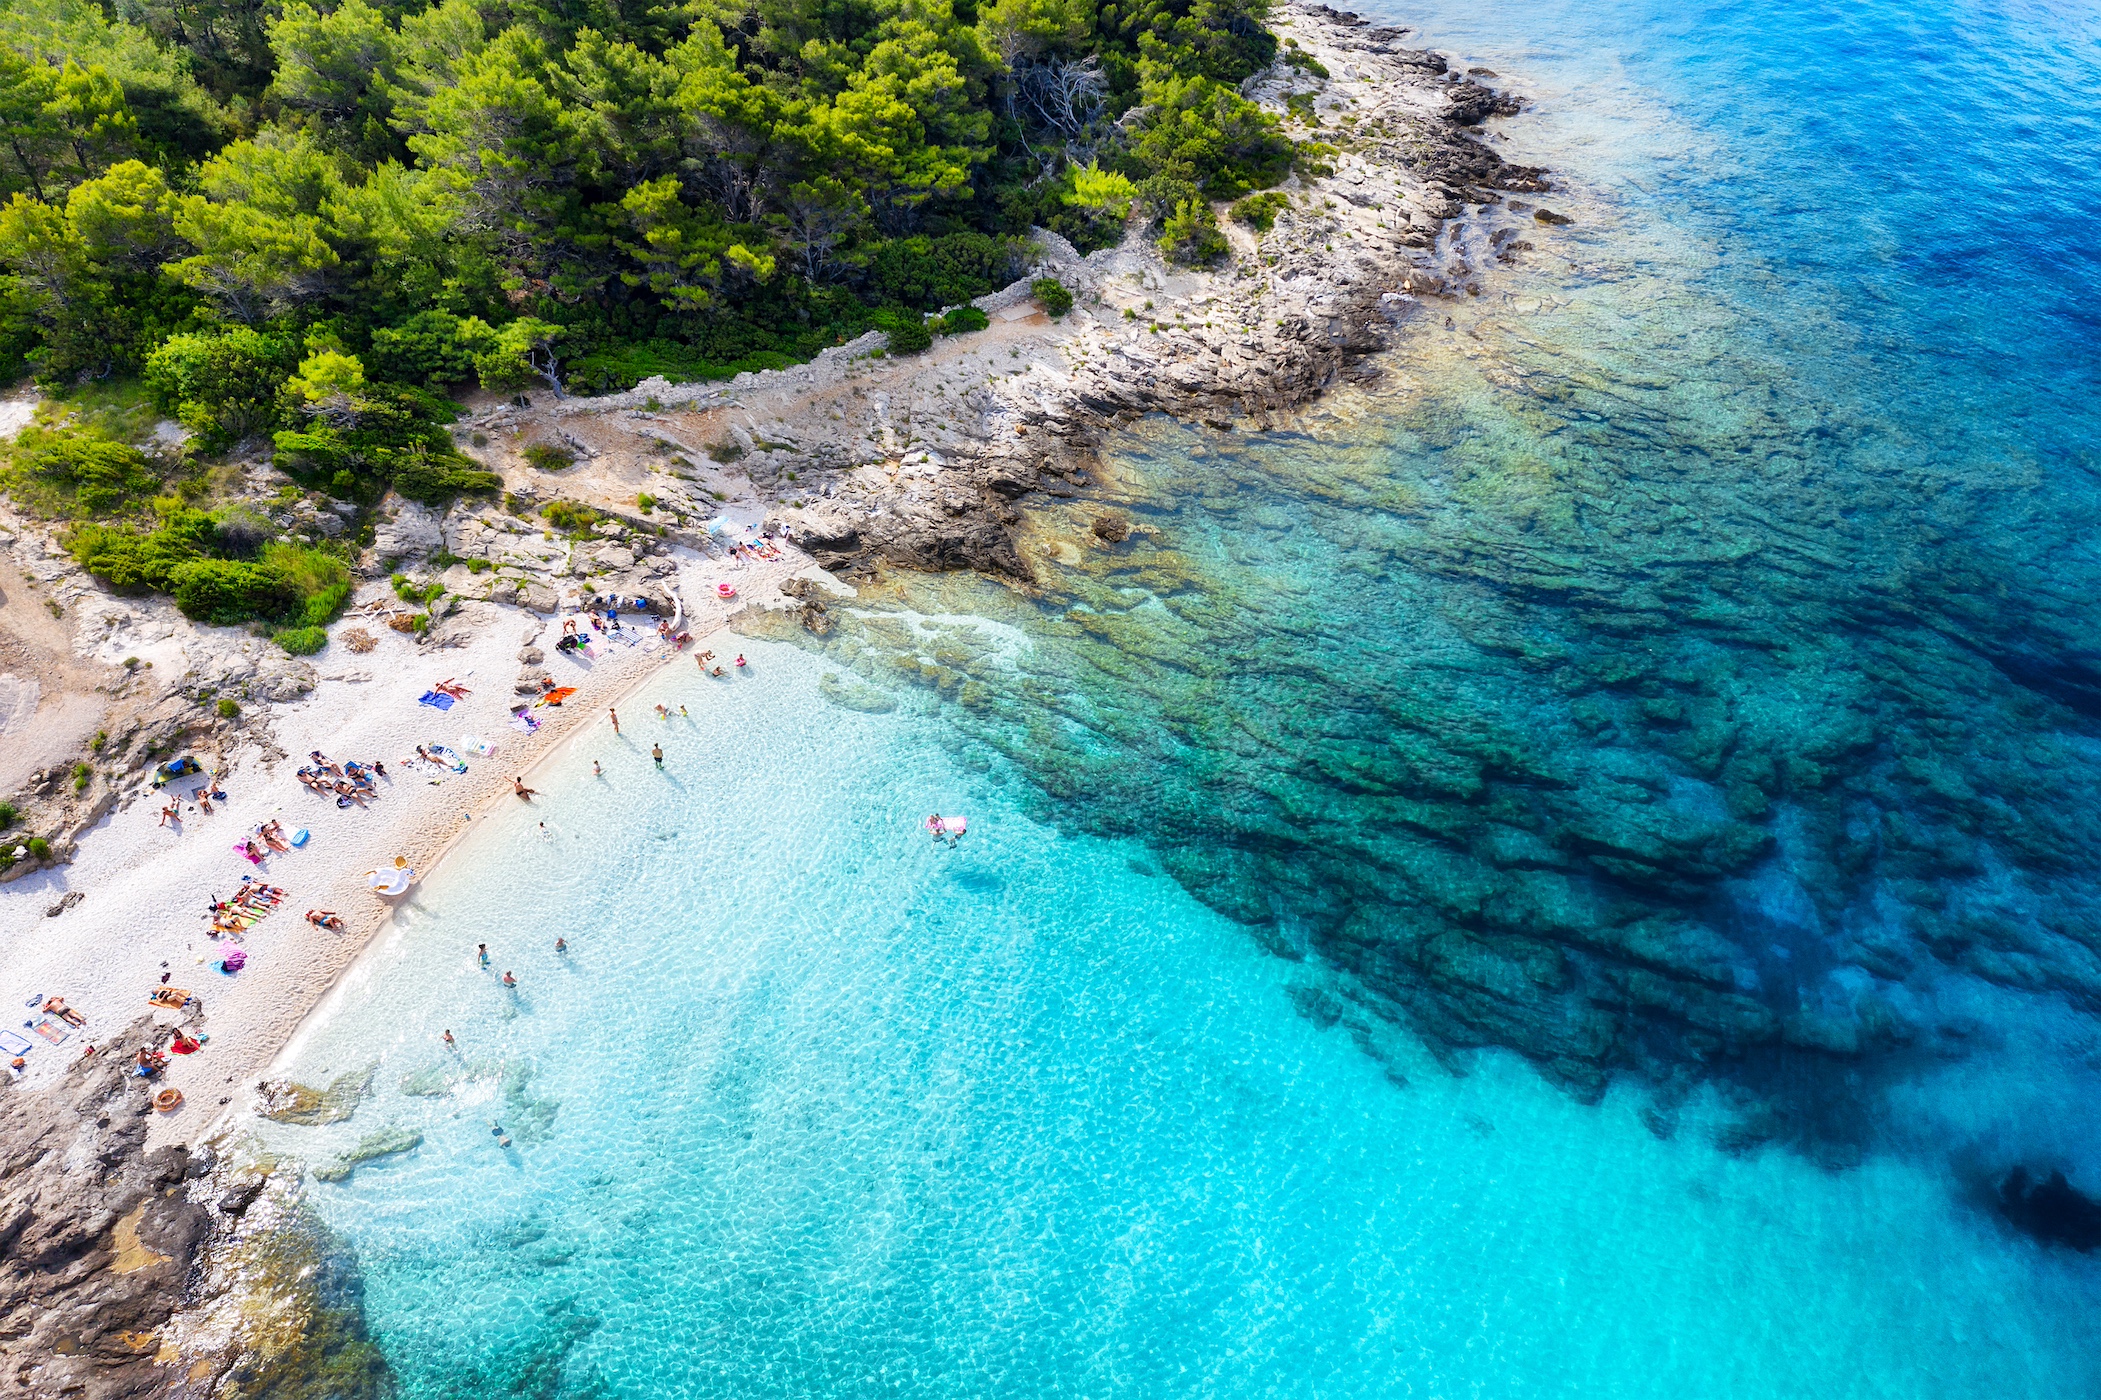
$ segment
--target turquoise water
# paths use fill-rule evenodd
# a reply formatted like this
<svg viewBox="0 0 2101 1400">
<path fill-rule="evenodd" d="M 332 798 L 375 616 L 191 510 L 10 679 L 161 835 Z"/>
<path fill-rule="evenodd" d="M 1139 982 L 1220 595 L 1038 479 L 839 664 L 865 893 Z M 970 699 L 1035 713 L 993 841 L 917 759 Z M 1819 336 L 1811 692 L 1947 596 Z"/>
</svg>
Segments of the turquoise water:
<svg viewBox="0 0 2101 1400">
<path fill-rule="evenodd" d="M 422 1145 L 313 1192 L 365 1272 L 367 1315 L 408 1396 L 594 1396 L 1074 1394 L 1523 1395 L 1756 1393 L 1915 1397 L 2079 1393 L 2095 1378 L 2090 1269 L 2009 1246 L 1917 1167 L 1888 1158 L 1836 1176 L 1786 1153 L 1731 1159 L 1684 1133 L 1665 1143 L 1642 1127 L 1631 1095 L 1585 1108 L 1508 1059 L 1456 1081 L 1397 1039 L 1381 1064 L 1357 1044 L 1384 1033 L 1352 1015 L 1323 1030 L 1290 993 L 1317 984 L 1190 899 L 1130 844 L 1057 836 L 1018 813 L 999 782 L 951 764 L 923 716 L 842 712 L 819 699 L 823 665 L 787 647 L 761 646 L 754 680 L 716 686 L 675 671 L 649 696 L 686 702 L 694 718 L 585 742 L 544 772 L 542 813 L 503 808 L 459 850 L 295 1060 L 310 1081 L 377 1065 L 373 1093 L 349 1123 L 268 1131 L 318 1166 L 388 1127 L 419 1131 Z M 972 833 L 958 849 L 932 850 L 917 824 L 933 808 L 971 812 Z M 663 737 L 670 757 L 659 776 L 641 745 Z"/>
<path fill-rule="evenodd" d="M 605 734 L 558 762 L 541 813 L 510 808 L 473 835 L 292 1058 L 309 1083 L 373 1066 L 374 1094 L 348 1124 L 266 1133 L 318 1165 L 393 1127 L 423 1140 L 313 1194 L 364 1273 L 368 1319 L 409 1395 L 1059 1394 L 2053 1396 L 2101 1391 L 2097 1261 L 2015 1235 L 1991 1207 L 1991 1187 L 2016 1162 L 2100 1187 L 2101 770 L 2095 461 L 2101 19 L 2079 6 L 1514 4 L 1487 10 L 1440 1 L 1390 17 L 1538 99 L 1504 150 L 1558 171 L 1576 224 L 1405 335 L 1383 382 L 1258 439 L 1146 424 L 1112 446 L 1107 491 L 1142 529 L 1115 550 L 1089 542 L 1092 506 L 1039 516 L 1026 543 L 1046 588 L 1028 600 L 960 576 L 877 587 L 825 648 L 752 643 L 758 675 L 719 687 L 674 671 L 668 773 Z M 917 822 L 952 808 L 973 816 L 962 848 L 931 850 Z M 470 960 L 483 940 L 523 983 L 509 995 Z"/>
</svg>

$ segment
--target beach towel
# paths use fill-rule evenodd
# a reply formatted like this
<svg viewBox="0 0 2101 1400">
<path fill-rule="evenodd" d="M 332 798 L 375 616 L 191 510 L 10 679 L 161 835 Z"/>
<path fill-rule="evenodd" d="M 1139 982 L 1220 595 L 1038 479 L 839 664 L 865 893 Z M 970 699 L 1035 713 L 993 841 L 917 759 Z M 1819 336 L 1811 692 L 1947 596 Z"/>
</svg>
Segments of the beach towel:
<svg viewBox="0 0 2101 1400">
<path fill-rule="evenodd" d="M 557 707 L 561 705 L 565 699 L 576 693 L 577 687 L 559 687 L 545 693 L 536 703 Z"/>
<path fill-rule="evenodd" d="M 192 998 L 192 993 L 184 989 L 163 986 L 154 990 L 148 998 L 150 1004 L 169 1009 L 182 1010 Z"/>
<path fill-rule="evenodd" d="M 237 843 L 231 848 L 260 867 L 261 857 L 251 853 L 247 848 L 246 843 Z"/>
<path fill-rule="evenodd" d="M 70 1029 L 50 1018 L 45 1018 L 37 1023 L 34 1028 L 36 1034 L 48 1042 L 55 1045 L 63 1043 L 71 1034 Z"/>
<path fill-rule="evenodd" d="M 427 750 L 446 764 L 453 772 L 463 773 L 469 770 L 466 762 L 454 751 L 443 745 L 430 745 Z"/>
<path fill-rule="evenodd" d="M 420 704 L 427 705 L 444 711 L 450 709 L 455 704 L 455 697 L 434 690 L 425 692 L 419 699 Z"/>
<path fill-rule="evenodd" d="M 19 1056 L 26 1055 L 34 1048 L 30 1041 L 10 1032 L 0 1031 L 0 1051 L 10 1056 Z"/>
<path fill-rule="evenodd" d="M 222 962 L 222 969 L 229 974 L 238 971 L 245 966 L 246 956 L 244 950 L 236 949 L 227 953 Z"/>
<path fill-rule="evenodd" d="M 495 746 L 475 735 L 462 736 L 460 744 L 464 750 L 481 757 L 493 757 L 497 751 Z"/>
<path fill-rule="evenodd" d="M 512 714 L 510 721 L 511 727 L 526 733 L 532 733 L 540 727 L 540 723 L 522 710 Z"/>
</svg>

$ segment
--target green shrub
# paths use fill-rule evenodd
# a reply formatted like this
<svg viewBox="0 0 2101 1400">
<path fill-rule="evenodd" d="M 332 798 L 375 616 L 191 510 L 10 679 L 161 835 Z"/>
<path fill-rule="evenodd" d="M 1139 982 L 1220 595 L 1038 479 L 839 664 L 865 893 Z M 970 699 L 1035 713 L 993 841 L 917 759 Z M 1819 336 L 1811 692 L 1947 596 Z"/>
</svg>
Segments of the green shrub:
<svg viewBox="0 0 2101 1400">
<path fill-rule="evenodd" d="M 283 629 L 276 632 L 272 638 L 288 653 L 297 656 L 311 655 L 322 651 L 330 640 L 324 627 L 310 625 Z"/>
<path fill-rule="evenodd" d="M 71 770 L 72 786 L 76 793 L 84 791 L 91 782 L 93 771 L 91 766 L 85 762 L 77 762 Z"/>
<path fill-rule="evenodd" d="M 1011 282 L 1023 255 L 1020 241 L 966 230 L 938 237 L 919 235 L 888 240 L 875 246 L 867 260 L 867 292 L 872 300 L 925 310 L 974 299 Z"/>
<path fill-rule="evenodd" d="M 1031 295 L 1053 319 L 1061 318 L 1071 310 L 1074 304 L 1072 293 L 1059 281 L 1053 278 L 1046 277 L 1035 279 L 1030 286 Z"/>
<path fill-rule="evenodd" d="M 1277 214 L 1288 207 L 1288 197 L 1280 191 L 1270 190 L 1244 197 L 1231 206 L 1229 214 L 1236 221 L 1265 233 L 1273 228 Z"/>
<path fill-rule="evenodd" d="M 1157 244 L 1162 254 L 1172 262 L 1195 266 L 1215 261 L 1229 250 L 1229 246 L 1217 223 L 1210 205 L 1199 197 L 1182 200 L 1165 223 Z"/>
<path fill-rule="evenodd" d="M 39 860 L 46 860 L 50 858 L 51 848 L 47 840 L 40 837 L 31 837 L 26 843 L 30 856 Z"/>
<path fill-rule="evenodd" d="M 574 535 L 586 533 L 604 518 L 591 508 L 562 500 L 548 502 L 542 508 L 539 515 L 555 528 Z"/>
<path fill-rule="evenodd" d="M 232 625 L 255 618 L 279 616 L 301 601 L 293 588 L 275 570 L 264 565 L 240 561 L 204 558 L 180 563 L 170 573 L 171 589 L 179 609 L 192 619 L 218 625 Z"/>
<path fill-rule="evenodd" d="M 465 564 L 471 574 L 478 574 L 488 571 L 492 566 L 489 559 L 477 557 L 464 560 Z"/>
<path fill-rule="evenodd" d="M 636 499 L 637 509 L 646 514 L 652 512 L 657 504 L 655 498 L 647 493 L 638 493 Z"/>
<path fill-rule="evenodd" d="M 1305 72 L 1317 78 L 1326 79 L 1330 76 L 1329 71 L 1310 54 L 1305 52 L 1292 43 L 1281 55 L 1284 62 L 1289 66 Z"/>
<path fill-rule="evenodd" d="M 561 445 L 545 442 L 536 442 L 527 446 L 521 454 L 530 465 L 540 470 L 553 472 L 572 466 L 576 458 L 572 451 Z"/>
<path fill-rule="evenodd" d="M 882 324 L 886 335 L 888 353 L 895 355 L 909 355 L 923 352 L 931 346 L 933 337 L 923 317 L 915 312 L 908 311 L 887 317 Z"/>
<path fill-rule="evenodd" d="M 279 390 L 298 366 L 299 350 L 295 342 L 242 328 L 213 334 L 182 334 L 171 337 L 145 361 L 144 381 L 158 407 L 198 434 L 199 446 L 208 451 L 224 450 L 248 435 L 269 429 L 279 421 Z"/>
<path fill-rule="evenodd" d="M 32 426 L 22 431 L 12 454 L 12 465 L 0 481 L 22 501 L 48 514 L 64 517 L 106 518 L 135 511 L 162 486 L 142 453 L 123 443 L 105 440 L 73 427 L 46 429 Z"/>
<path fill-rule="evenodd" d="M 226 719 L 232 719 L 239 715 L 240 709 L 237 703 L 231 698 L 221 698 L 216 703 L 215 710 L 219 717 Z"/>
<path fill-rule="evenodd" d="M 932 323 L 932 328 L 944 335 L 978 332 L 989 328 L 990 320 L 986 313 L 976 306 L 964 305 L 954 309 Z"/>
<path fill-rule="evenodd" d="M 441 310 L 424 310 L 409 317 L 398 326 L 374 329 L 370 349 L 363 358 L 374 378 L 402 383 L 439 387 L 463 383 L 474 377 L 474 353 L 462 340 L 460 318 Z"/>
<path fill-rule="evenodd" d="M 11 802 L 0 801 L 0 832 L 11 828 L 19 817 L 19 808 Z"/>
<path fill-rule="evenodd" d="M 502 478 L 495 473 L 468 465 L 463 458 L 442 459 L 417 458 L 397 467 L 392 478 L 393 488 L 405 498 L 427 505 L 439 506 L 450 503 L 456 496 L 486 494 L 502 488 Z"/>
</svg>

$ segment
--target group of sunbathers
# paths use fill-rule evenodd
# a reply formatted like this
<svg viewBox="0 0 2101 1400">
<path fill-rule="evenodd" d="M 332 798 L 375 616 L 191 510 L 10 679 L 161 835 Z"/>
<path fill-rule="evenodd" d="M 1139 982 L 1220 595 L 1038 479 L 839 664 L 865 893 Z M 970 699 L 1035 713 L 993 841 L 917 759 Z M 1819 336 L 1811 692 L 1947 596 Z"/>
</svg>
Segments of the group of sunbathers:
<svg viewBox="0 0 2101 1400">
<path fill-rule="evenodd" d="M 282 888 L 244 877 L 243 885 L 231 900 L 211 902 L 209 908 L 214 936 L 241 932 L 273 911 L 286 895 Z"/>
<path fill-rule="evenodd" d="M 368 797 L 377 795 L 375 776 L 383 778 L 387 776 L 383 763 L 376 761 L 368 765 L 353 761 L 337 764 L 319 750 L 309 752 L 315 766 L 299 768 L 296 775 L 301 783 L 317 794 L 335 797 L 338 807 L 363 806 Z"/>
<path fill-rule="evenodd" d="M 226 794 L 217 786 L 215 777 L 214 780 L 191 790 L 191 798 L 206 815 L 213 814 L 213 800 L 226 801 Z M 181 821 L 180 796 L 171 796 L 166 806 L 161 809 L 159 825 L 179 825 Z"/>
</svg>

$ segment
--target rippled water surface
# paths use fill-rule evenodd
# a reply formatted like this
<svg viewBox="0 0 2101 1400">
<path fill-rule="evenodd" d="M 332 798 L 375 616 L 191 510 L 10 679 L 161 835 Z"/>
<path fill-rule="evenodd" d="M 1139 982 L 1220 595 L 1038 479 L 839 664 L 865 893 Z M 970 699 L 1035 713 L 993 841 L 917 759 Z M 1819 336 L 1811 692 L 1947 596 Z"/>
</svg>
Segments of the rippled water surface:
<svg viewBox="0 0 2101 1400">
<path fill-rule="evenodd" d="M 2096 1260 L 2014 1233 L 1990 1193 L 2015 1163 L 2101 1188 L 2097 762 L 2095 250 L 2101 24 L 2081 6 L 1788 5 L 1432 5 L 1386 16 L 1537 99 L 1503 148 L 1568 180 L 1552 202 L 1578 219 L 1464 301 L 1425 309 L 1375 385 L 1260 439 L 1144 424 L 1112 448 L 1108 494 L 1141 528 L 1121 547 L 1091 541 L 1092 501 L 1033 527 L 1046 590 L 1028 600 L 962 577 L 880 586 L 825 646 L 755 644 L 758 675 L 727 686 L 672 672 L 667 772 L 605 734 L 559 760 L 541 812 L 507 811 L 470 839 L 292 1057 L 309 1082 L 375 1066 L 373 1094 L 349 1123 L 268 1135 L 322 1166 L 389 1132 L 419 1144 L 313 1189 L 366 1276 L 369 1320 L 410 1395 L 1074 1394 L 2058 1396 L 2101 1389 Z M 931 809 L 971 812 L 965 844 L 934 851 L 916 826 Z M 507 994 L 470 957 L 483 940 L 523 983 Z"/>
</svg>

